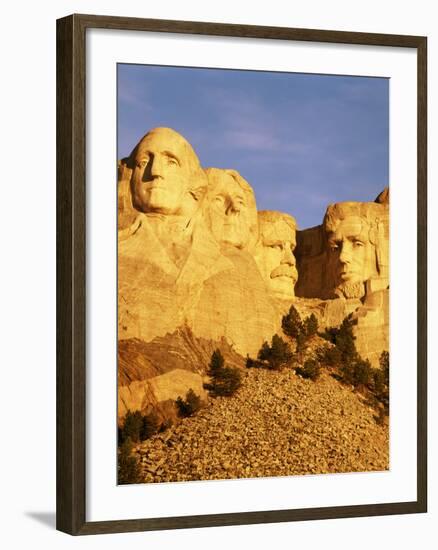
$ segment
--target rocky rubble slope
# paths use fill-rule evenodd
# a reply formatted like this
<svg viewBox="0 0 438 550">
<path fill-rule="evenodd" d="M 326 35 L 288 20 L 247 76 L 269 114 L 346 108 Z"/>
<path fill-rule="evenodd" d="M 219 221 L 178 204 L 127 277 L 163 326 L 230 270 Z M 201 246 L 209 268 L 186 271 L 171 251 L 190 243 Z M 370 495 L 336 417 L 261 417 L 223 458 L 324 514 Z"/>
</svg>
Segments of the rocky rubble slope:
<svg viewBox="0 0 438 550">
<path fill-rule="evenodd" d="M 376 422 L 376 411 L 368 407 L 359 394 L 344 386 L 325 373 L 315 382 L 303 379 L 288 369 L 281 372 L 252 369 L 245 371 L 242 388 L 232 397 L 209 398 L 208 405 L 194 416 L 136 446 L 134 452 L 140 461 L 145 482 L 164 482 L 236 478 L 245 478 L 342 472 L 381 471 L 389 468 L 389 431 L 387 423 L 381 425 Z"/>
</svg>

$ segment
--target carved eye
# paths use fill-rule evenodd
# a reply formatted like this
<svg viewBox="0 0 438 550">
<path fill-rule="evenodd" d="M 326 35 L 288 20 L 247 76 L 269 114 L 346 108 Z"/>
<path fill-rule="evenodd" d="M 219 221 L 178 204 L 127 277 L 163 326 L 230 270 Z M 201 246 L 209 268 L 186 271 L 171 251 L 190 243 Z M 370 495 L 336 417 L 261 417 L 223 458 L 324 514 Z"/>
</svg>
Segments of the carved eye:
<svg viewBox="0 0 438 550">
<path fill-rule="evenodd" d="M 328 246 L 330 246 L 330 250 L 333 252 L 337 252 L 335 251 L 339 250 L 339 246 L 335 243 L 332 243 Z"/>
<path fill-rule="evenodd" d="M 179 166 L 179 164 L 178 160 L 174 157 L 167 156 L 167 164 L 170 166 Z"/>
<path fill-rule="evenodd" d="M 142 168 L 146 166 L 149 160 L 149 158 L 147 157 L 145 158 L 143 158 L 137 161 L 137 166 L 140 168 Z"/>
<path fill-rule="evenodd" d="M 279 244 L 273 244 L 268 246 L 273 249 L 280 250 L 282 249 L 282 246 Z"/>
<path fill-rule="evenodd" d="M 353 247 L 355 248 L 359 248 L 364 246 L 364 243 L 360 241 L 357 240 L 353 242 Z"/>
</svg>

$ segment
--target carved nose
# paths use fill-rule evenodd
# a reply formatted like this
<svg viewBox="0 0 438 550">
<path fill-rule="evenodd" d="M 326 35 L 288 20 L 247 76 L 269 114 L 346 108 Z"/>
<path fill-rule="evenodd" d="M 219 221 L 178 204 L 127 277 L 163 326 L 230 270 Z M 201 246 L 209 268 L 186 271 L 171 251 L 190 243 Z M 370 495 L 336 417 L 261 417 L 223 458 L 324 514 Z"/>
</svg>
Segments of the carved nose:
<svg viewBox="0 0 438 550">
<path fill-rule="evenodd" d="M 240 213 L 240 206 L 237 202 L 232 199 L 231 198 L 228 202 L 226 210 L 226 214 L 229 215 L 234 215 Z"/>
<path fill-rule="evenodd" d="M 344 243 L 343 242 L 339 258 L 340 262 L 345 264 L 350 263 L 351 259 L 351 248 L 348 244 Z"/>
<path fill-rule="evenodd" d="M 149 170 L 149 172 L 152 177 L 161 177 L 162 175 L 162 164 L 161 160 L 159 156 L 153 156 L 150 160 L 147 167 L 146 166 L 146 170 Z"/>
<path fill-rule="evenodd" d="M 291 250 L 287 245 L 283 250 L 283 256 L 281 262 L 283 264 L 287 264 L 293 266 L 295 266 L 295 258 Z"/>
</svg>

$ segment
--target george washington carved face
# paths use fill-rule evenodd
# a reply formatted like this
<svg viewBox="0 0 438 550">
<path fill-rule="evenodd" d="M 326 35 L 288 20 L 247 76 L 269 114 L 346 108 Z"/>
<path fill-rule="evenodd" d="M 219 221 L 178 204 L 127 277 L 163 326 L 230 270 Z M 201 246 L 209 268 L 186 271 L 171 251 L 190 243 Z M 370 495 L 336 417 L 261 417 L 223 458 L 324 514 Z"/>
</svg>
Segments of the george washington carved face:
<svg viewBox="0 0 438 550">
<path fill-rule="evenodd" d="M 168 128 L 157 128 L 145 135 L 131 154 L 131 164 L 133 171 L 131 179 L 131 187 L 133 198 L 133 205 L 139 210 L 146 213 L 153 212 L 163 214 L 187 214 L 197 206 L 198 195 L 203 183 L 199 176 L 201 172 L 198 159 L 191 146 L 180 134 Z"/>
</svg>

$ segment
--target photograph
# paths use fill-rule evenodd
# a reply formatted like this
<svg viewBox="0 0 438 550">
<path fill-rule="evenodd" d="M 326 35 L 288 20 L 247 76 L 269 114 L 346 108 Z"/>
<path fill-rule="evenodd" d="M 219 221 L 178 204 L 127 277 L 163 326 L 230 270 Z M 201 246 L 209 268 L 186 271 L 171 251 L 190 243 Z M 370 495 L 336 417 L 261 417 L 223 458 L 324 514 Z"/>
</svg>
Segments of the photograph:
<svg viewBox="0 0 438 550">
<path fill-rule="evenodd" d="M 117 195 L 117 413 L 117 485 L 123 485 L 382 472 L 390 470 L 390 268 L 389 118 L 390 78 L 377 77 L 117 63 L 117 156 L 114 160 L 114 191 Z"/>
</svg>

